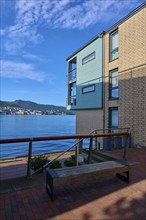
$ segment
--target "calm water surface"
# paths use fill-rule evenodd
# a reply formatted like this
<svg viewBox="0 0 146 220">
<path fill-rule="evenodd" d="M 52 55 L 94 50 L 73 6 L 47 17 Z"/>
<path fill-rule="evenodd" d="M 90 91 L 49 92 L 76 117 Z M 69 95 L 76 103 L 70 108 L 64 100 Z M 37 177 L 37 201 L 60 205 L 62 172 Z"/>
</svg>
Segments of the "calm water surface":
<svg viewBox="0 0 146 220">
<path fill-rule="evenodd" d="M 55 115 L 0 115 L 0 138 L 2 139 L 19 138 L 36 137 L 55 136 L 70 135 L 74 135 L 75 133 L 75 123 L 76 117 L 74 114 L 73 116 L 67 115 L 63 116 Z M 72 140 L 63 140 L 59 141 L 45 141 L 33 143 L 33 152 L 34 154 L 50 152 L 61 151 L 71 146 L 76 141 Z M 13 157 L 27 155 L 28 153 L 28 143 L 17 143 L 15 144 L 1 144 L 0 149 L 0 158 Z"/>
</svg>

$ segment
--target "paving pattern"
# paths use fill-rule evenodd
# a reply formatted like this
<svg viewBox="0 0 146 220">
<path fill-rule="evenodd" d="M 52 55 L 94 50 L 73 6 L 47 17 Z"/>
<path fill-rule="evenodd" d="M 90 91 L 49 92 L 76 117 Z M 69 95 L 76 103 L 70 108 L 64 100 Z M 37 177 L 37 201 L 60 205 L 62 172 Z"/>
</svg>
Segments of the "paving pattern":
<svg viewBox="0 0 146 220">
<path fill-rule="evenodd" d="M 35 177 L 29 185 L 27 181 L 26 182 L 18 180 L 14 182 L 10 180 L 7 180 L 7 189 L 4 187 L 6 182 L 2 181 L 2 188 L 0 196 L 0 219 L 4 220 L 8 219 L 13 220 L 89 220 L 145 220 L 146 218 L 146 149 L 138 149 L 134 148 L 130 149 L 129 156 L 132 159 L 139 162 L 139 163 L 130 168 L 130 184 L 125 183 L 113 176 L 108 176 L 87 181 L 86 182 L 81 180 L 69 183 L 61 184 L 56 190 L 56 199 L 52 202 L 46 192 L 45 187 L 45 175 Z M 13 183 L 13 187 L 9 190 L 10 183 Z M 119 154 L 119 151 L 115 153 Z"/>
</svg>

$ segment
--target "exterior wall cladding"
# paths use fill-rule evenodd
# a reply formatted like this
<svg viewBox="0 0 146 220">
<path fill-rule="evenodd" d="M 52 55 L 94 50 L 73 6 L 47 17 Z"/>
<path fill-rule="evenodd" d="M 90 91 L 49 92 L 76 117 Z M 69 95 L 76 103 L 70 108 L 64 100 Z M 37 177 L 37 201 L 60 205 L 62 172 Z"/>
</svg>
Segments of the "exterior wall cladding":
<svg viewBox="0 0 146 220">
<path fill-rule="evenodd" d="M 105 128 L 109 128 L 109 110 L 112 106 L 118 108 L 118 128 L 130 128 L 131 132 L 132 142 L 132 147 L 138 144 L 141 145 L 146 146 L 146 2 L 111 28 L 104 34 L 103 39 L 103 66 L 102 71 L 103 79 L 103 83 L 102 96 L 100 93 L 96 95 L 103 99 L 103 106 L 99 110 L 99 105 L 94 108 L 90 108 L 83 106 L 82 110 L 74 106 L 74 109 L 76 109 L 76 130 L 77 134 L 85 133 L 89 133 L 92 129 Z M 109 73 L 116 68 L 118 71 L 118 99 L 113 100 L 109 98 L 110 84 L 110 80 Z M 110 62 L 109 56 L 110 44 L 110 35 L 114 30 L 118 30 L 118 58 Z M 82 48 L 76 52 L 72 55 L 77 57 L 81 54 Z M 91 44 L 87 43 L 83 48 L 89 47 L 95 41 L 91 41 Z M 81 75 L 82 67 L 79 72 L 77 68 L 77 75 Z M 68 60 L 68 61 L 72 59 L 71 55 Z M 88 98 L 85 102 L 89 103 Z M 92 60 L 89 65 L 92 66 Z M 78 93 L 76 98 L 78 101 Z M 98 58 L 98 52 L 97 55 Z M 81 108 L 81 102 L 80 105 Z"/>
</svg>

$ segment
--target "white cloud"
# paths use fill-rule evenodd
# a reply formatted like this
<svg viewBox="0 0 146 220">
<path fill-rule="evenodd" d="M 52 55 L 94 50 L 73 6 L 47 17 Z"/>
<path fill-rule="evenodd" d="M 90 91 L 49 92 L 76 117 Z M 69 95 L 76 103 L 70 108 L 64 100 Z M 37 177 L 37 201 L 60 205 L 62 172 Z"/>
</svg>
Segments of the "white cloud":
<svg viewBox="0 0 146 220">
<path fill-rule="evenodd" d="M 36 55 L 28 53 L 24 53 L 23 52 L 22 57 L 27 59 L 30 60 L 41 62 L 45 60 L 40 57 Z"/>
<path fill-rule="evenodd" d="M 1 63 L 1 77 L 17 79 L 25 79 L 34 80 L 40 82 L 42 82 L 47 79 L 48 76 L 50 79 L 49 75 L 47 76 L 44 72 L 41 72 L 37 71 L 33 64 L 23 63 L 6 60 L 2 60 Z"/>
<path fill-rule="evenodd" d="M 77 28 L 82 29 L 87 27 L 95 23 L 103 20 L 105 14 L 106 16 L 107 12 L 110 19 L 110 13 L 117 10 L 121 12 L 125 7 L 130 8 L 134 7 L 131 0 L 123 0 L 119 1 L 115 0 L 44 0 L 40 1 L 32 0 L 31 1 L 25 0 L 16 1 L 16 7 L 17 15 L 16 20 L 20 25 L 20 23 L 26 26 L 43 24 L 53 28 L 55 27 L 62 28 Z M 134 0 L 135 3 L 140 1 L 138 0 Z"/>
<path fill-rule="evenodd" d="M 38 43 L 44 38 L 40 32 L 40 27 L 44 26 L 47 28 L 65 28 L 72 29 L 76 28 L 79 29 L 83 29 L 96 23 L 102 23 L 105 19 L 109 19 L 115 15 L 119 16 L 121 12 L 122 14 L 124 9 L 128 8 L 129 9 L 136 7 L 136 4 L 140 4 L 140 0 L 29 0 L 16 0 L 14 8 L 16 15 L 14 25 L 10 26 L 5 29 L 1 31 L 1 35 L 6 34 L 7 40 L 5 45 L 5 49 L 9 52 L 13 53 L 19 49 L 23 48 L 26 42 Z"/>
</svg>

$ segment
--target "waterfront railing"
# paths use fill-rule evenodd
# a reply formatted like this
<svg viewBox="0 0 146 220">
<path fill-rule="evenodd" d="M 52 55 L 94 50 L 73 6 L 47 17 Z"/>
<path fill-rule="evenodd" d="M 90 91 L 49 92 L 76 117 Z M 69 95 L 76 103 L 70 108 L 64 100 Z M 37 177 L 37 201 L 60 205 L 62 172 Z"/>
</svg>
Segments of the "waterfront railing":
<svg viewBox="0 0 146 220">
<path fill-rule="evenodd" d="M 58 159 L 67 152 L 68 152 L 73 149 L 75 150 L 76 160 L 76 165 L 78 166 L 79 157 L 79 153 L 81 153 L 83 147 L 83 141 L 85 140 L 89 140 L 89 147 L 88 145 L 89 151 L 88 158 L 88 162 L 90 162 L 93 147 L 93 145 L 95 149 L 100 150 L 101 148 L 98 141 L 101 137 L 103 141 L 103 139 L 108 138 L 122 137 L 122 141 L 124 137 L 125 138 L 123 142 L 124 145 L 122 147 L 124 148 L 123 159 L 128 160 L 128 151 L 130 140 L 130 132 L 129 128 L 120 128 L 116 130 L 116 131 L 111 128 L 112 129 L 107 128 L 109 129 L 97 129 L 90 132 L 89 134 L 64 136 L 54 136 L 40 137 L 26 138 L 8 139 L 4 139 L 0 140 L 0 144 L 21 143 L 28 142 L 29 144 L 28 151 L 27 170 L 27 177 L 31 177 L 32 173 L 30 164 L 32 156 L 33 142 L 49 141 L 66 140 L 72 139 L 76 140 L 76 143 L 69 147 L 48 163 L 44 166 L 33 173 L 33 174 L 37 173 L 41 170 L 43 170 L 49 166 L 52 162 Z"/>
</svg>

